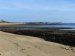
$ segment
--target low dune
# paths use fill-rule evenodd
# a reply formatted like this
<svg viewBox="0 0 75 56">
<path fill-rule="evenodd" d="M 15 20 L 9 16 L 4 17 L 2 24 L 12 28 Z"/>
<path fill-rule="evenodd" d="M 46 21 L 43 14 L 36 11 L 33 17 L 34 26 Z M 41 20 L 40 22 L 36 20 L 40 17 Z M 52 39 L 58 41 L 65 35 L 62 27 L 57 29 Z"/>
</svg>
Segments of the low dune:
<svg viewBox="0 0 75 56">
<path fill-rule="evenodd" d="M 11 25 L 19 25 L 19 24 L 24 24 L 19 22 L 19 23 L 0 23 L 0 26 L 11 26 Z M 25 23 L 24 23 L 25 24 Z"/>
<path fill-rule="evenodd" d="M 43 41 L 45 40 L 35 37 L 26 36 L 22 35 L 24 36 L 20 35 L 12 34 L 10 33 L 0 32 L 0 56 L 75 56 L 75 47 L 67 46 L 55 43 L 51 42 Z"/>
</svg>

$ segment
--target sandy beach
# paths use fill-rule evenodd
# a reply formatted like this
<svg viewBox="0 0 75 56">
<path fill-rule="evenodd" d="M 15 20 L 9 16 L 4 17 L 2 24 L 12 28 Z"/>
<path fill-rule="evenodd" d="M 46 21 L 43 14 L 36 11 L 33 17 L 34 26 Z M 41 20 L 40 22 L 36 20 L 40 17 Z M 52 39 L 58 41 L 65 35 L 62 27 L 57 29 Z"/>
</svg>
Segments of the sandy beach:
<svg viewBox="0 0 75 56">
<path fill-rule="evenodd" d="M 0 32 L 0 56 L 75 56 L 75 47 L 72 47 L 59 44 L 51 42 L 43 41 L 45 40 L 35 37 L 26 36 L 22 35 L 24 36 L 20 35 L 12 34 L 10 33 Z"/>
</svg>

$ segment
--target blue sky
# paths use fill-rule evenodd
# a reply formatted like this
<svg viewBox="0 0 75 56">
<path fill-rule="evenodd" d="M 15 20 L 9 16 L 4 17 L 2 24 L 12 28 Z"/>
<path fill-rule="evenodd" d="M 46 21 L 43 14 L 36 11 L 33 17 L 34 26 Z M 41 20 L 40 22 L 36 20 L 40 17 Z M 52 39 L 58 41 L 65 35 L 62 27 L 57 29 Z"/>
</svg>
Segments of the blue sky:
<svg viewBox="0 0 75 56">
<path fill-rule="evenodd" d="M 75 22 L 75 0 L 0 0 L 0 19 L 3 19 L 9 21 L 13 21 L 17 22 L 15 21 L 20 22 L 21 21 L 22 22 L 26 22 L 24 21 L 29 22 L 30 20 L 30 22 L 34 21 L 32 22 Z"/>
</svg>

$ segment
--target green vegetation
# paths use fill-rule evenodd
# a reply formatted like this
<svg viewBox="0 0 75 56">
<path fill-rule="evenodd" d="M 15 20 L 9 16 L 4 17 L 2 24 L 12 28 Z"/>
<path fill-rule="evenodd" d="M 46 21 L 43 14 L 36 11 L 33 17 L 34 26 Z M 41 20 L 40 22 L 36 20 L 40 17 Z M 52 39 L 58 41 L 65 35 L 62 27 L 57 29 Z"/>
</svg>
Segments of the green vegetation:
<svg viewBox="0 0 75 56">
<path fill-rule="evenodd" d="M 1 18 L 0 23 L 9 23 L 9 22 L 2 19 Z"/>
</svg>

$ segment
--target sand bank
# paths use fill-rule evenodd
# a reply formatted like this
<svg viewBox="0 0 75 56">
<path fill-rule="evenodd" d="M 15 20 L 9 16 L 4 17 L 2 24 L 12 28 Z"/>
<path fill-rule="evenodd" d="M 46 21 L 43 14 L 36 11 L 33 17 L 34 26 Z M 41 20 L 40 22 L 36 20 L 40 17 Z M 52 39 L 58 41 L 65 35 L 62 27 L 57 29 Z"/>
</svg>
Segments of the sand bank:
<svg viewBox="0 0 75 56">
<path fill-rule="evenodd" d="M 9 33 L 1 32 L 0 33 L 0 56 L 75 56 L 75 47 L 72 47 L 59 44 L 51 42 L 44 41 L 44 40 L 39 38 L 27 36 L 18 35 Z"/>
</svg>

